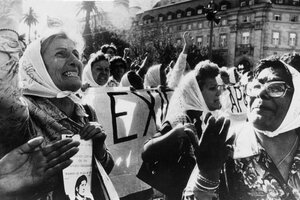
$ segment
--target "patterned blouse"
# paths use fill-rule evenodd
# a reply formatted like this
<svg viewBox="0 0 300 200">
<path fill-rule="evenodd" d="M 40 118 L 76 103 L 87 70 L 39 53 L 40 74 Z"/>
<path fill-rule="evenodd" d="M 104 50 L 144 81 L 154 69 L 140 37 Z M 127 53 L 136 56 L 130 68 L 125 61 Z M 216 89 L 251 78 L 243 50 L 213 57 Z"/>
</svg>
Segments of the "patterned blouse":
<svg viewBox="0 0 300 200">
<path fill-rule="evenodd" d="M 46 145 L 53 141 L 61 139 L 63 131 L 67 129 L 75 134 L 79 134 L 80 128 L 88 122 L 97 120 L 94 110 L 85 107 L 79 104 L 75 103 L 74 117 L 72 119 L 68 117 L 46 98 L 31 96 L 23 96 L 22 92 L 18 86 L 18 63 L 21 50 L 17 37 L 12 32 L 12 35 L 0 35 L 0 53 L 8 55 L 7 62 L 0 65 L 0 134 L 0 158 L 13 149 L 27 141 L 31 138 L 41 135 L 45 138 L 43 145 Z M 58 173 L 41 184 L 33 191 L 20 197 L 16 197 L 11 199 L 21 199 L 58 200 L 65 199 L 64 189 L 62 179 L 62 173 Z M 110 172 L 114 164 L 111 154 L 107 151 L 106 155 L 100 162 L 106 171 Z"/>
<path fill-rule="evenodd" d="M 217 199 L 226 200 L 293 200 L 300 199 L 300 146 L 298 140 L 298 146 L 289 171 L 288 180 L 284 181 L 275 164 L 267 153 L 257 140 L 255 134 L 250 133 L 252 129 L 248 129 L 244 127 L 244 133 L 237 138 L 237 142 L 235 150 L 237 153 L 233 156 L 239 158 L 233 159 L 229 159 L 222 170 L 219 189 Z M 193 193 L 192 188 L 187 187 L 183 195 L 183 200 L 201 199 L 197 197 L 197 192 Z"/>
</svg>

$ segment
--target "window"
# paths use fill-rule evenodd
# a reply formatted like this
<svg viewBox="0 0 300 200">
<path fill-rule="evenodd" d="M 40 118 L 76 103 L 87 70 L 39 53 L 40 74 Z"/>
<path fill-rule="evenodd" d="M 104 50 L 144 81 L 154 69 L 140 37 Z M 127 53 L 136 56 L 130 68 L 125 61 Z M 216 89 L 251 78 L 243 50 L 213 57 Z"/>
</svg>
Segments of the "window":
<svg viewBox="0 0 300 200">
<path fill-rule="evenodd" d="M 292 14 L 290 16 L 290 21 L 293 22 L 297 22 L 298 20 L 298 15 Z"/>
<path fill-rule="evenodd" d="M 249 4 L 250 6 L 255 4 L 255 1 L 253 0 L 249 0 Z"/>
<path fill-rule="evenodd" d="M 227 24 L 227 19 L 222 19 L 221 21 L 221 25 L 224 26 L 228 25 Z"/>
<path fill-rule="evenodd" d="M 192 11 L 187 11 L 186 16 L 188 17 L 192 15 Z"/>
<path fill-rule="evenodd" d="M 182 17 L 182 13 L 177 13 L 177 18 L 181 18 Z"/>
<path fill-rule="evenodd" d="M 192 24 L 188 24 L 188 30 L 191 30 L 192 28 Z"/>
<path fill-rule="evenodd" d="M 278 4 L 283 4 L 283 0 L 275 0 L 275 3 Z"/>
<path fill-rule="evenodd" d="M 186 30 L 187 28 L 187 24 L 183 24 L 182 27 L 181 31 L 182 30 Z"/>
<path fill-rule="evenodd" d="M 249 44 L 250 42 L 250 32 L 243 32 L 242 35 L 242 44 Z"/>
<path fill-rule="evenodd" d="M 202 14 L 203 10 L 202 12 L 202 9 L 198 9 L 197 12 L 198 15 Z"/>
<path fill-rule="evenodd" d="M 200 47 L 202 46 L 203 42 L 203 37 L 201 36 L 199 37 L 197 37 L 197 46 Z"/>
<path fill-rule="evenodd" d="M 273 16 L 273 20 L 277 21 L 281 21 L 281 15 L 279 14 L 274 14 Z"/>
<path fill-rule="evenodd" d="M 172 18 L 172 15 L 170 13 L 167 18 L 169 20 L 173 19 Z"/>
<path fill-rule="evenodd" d="M 159 16 L 159 20 L 160 22 L 163 21 L 163 16 Z"/>
<path fill-rule="evenodd" d="M 227 45 L 227 35 L 223 34 L 221 34 L 220 37 L 220 47 L 226 47 Z"/>
<path fill-rule="evenodd" d="M 273 32 L 272 37 L 272 44 L 275 45 L 279 45 L 280 33 L 278 32 Z"/>
<path fill-rule="evenodd" d="M 242 21 L 245 22 L 250 22 L 250 16 L 243 16 L 243 17 Z"/>
<path fill-rule="evenodd" d="M 227 5 L 226 4 L 221 6 L 221 10 L 227 10 Z"/>
<path fill-rule="evenodd" d="M 193 24 L 193 29 L 196 29 L 197 27 L 197 23 L 195 21 Z"/>
<path fill-rule="evenodd" d="M 201 22 L 198 23 L 198 28 L 201 29 L 202 29 L 203 25 L 203 23 Z"/>
<path fill-rule="evenodd" d="M 289 33 L 289 45 L 292 46 L 296 46 L 296 37 L 297 37 L 296 33 Z"/>
<path fill-rule="evenodd" d="M 210 35 L 207 35 L 207 46 L 209 46 L 210 40 Z M 214 43 L 215 39 L 214 34 L 212 37 L 212 46 L 215 46 L 215 41 Z"/>
<path fill-rule="evenodd" d="M 209 46 L 210 40 L 210 35 L 207 35 L 207 41 L 206 42 L 207 46 Z"/>
<path fill-rule="evenodd" d="M 241 1 L 240 6 L 242 7 L 246 6 L 246 1 Z"/>
<path fill-rule="evenodd" d="M 294 5 L 299 5 L 299 0 L 293 0 L 292 3 Z"/>
<path fill-rule="evenodd" d="M 178 25 L 177 28 L 178 31 L 181 31 L 182 30 L 182 26 L 180 25 Z"/>
<path fill-rule="evenodd" d="M 210 26 L 210 21 L 206 21 L 205 23 L 205 27 L 209 28 Z"/>
</svg>

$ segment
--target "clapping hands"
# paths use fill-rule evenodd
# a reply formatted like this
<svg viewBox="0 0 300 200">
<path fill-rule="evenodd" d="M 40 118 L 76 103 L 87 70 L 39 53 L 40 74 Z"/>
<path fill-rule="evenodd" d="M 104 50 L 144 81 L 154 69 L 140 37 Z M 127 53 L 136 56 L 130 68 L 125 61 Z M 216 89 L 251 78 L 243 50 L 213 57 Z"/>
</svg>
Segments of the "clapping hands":
<svg viewBox="0 0 300 200">
<path fill-rule="evenodd" d="M 188 134 L 194 149 L 197 162 L 200 173 L 213 180 L 217 180 L 222 166 L 230 154 L 235 137 L 233 136 L 227 140 L 227 135 L 230 124 L 229 120 L 223 117 L 217 118 L 213 117 L 211 113 L 208 113 L 205 118 L 204 122 L 207 126 L 200 138 L 197 137 L 196 134 L 191 134 L 194 132 L 193 127 L 187 127 L 184 131 Z"/>
<path fill-rule="evenodd" d="M 75 155 L 78 151 L 79 142 L 74 141 L 71 139 L 67 139 L 59 140 L 44 147 L 40 147 L 44 140 L 43 137 L 37 137 L 32 139 L 26 143 L 14 149 L 5 155 L 0 161 L 0 196 L 9 196 L 22 193 L 32 189 L 55 174 L 59 172 L 63 169 L 69 166 L 72 162 L 71 157 Z"/>
</svg>

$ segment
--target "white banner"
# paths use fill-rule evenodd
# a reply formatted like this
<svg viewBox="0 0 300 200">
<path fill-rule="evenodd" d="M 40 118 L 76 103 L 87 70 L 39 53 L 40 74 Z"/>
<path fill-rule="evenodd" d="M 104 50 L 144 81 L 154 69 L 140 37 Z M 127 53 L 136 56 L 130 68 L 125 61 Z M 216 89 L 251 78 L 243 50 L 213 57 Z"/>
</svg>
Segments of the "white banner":
<svg viewBox="0 0 300 200">
<path fill-rule="evenodd" d="M 167 109 L 172 91 L 163 91 L 159 89 L 154 89 L 130 91 L 128 88 L 89 88 L 83 98 L 83 102 L 88 104 L 95 108 L 99 122 L 101 123 L 106 131 L 107 135 L 106 143 L 113 156 L 115 163 L 113 170 L 109 175 L 120 197 L 121 197 L 150 188 L 151 187 L 138 179 L 136 175 L 142 163 L 141 154 L 143 147 L 145 141 L 153 136 L 157 131 L 166 114 Z"/>
</svg>

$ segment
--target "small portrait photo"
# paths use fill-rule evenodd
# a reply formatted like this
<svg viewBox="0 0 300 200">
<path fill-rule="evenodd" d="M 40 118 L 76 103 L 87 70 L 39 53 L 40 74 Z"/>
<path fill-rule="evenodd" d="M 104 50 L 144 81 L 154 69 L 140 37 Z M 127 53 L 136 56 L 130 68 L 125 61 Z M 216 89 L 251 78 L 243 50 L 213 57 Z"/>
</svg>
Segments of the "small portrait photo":
<svg viewBox="0 0 300 200">
<path fill-rule="evenodd" d="M 73 200 L 93 200 L 93 198 L 90 192 L 90 188 L 86 187 L 90 184 L 88 184 L 88 180 L 86 175 L 81 175 L 77 180 L 75 186 L 75 199 Z"/>
</svg>

